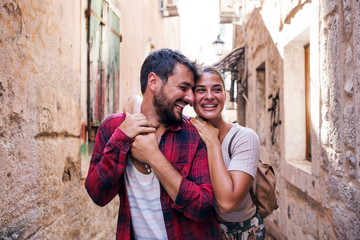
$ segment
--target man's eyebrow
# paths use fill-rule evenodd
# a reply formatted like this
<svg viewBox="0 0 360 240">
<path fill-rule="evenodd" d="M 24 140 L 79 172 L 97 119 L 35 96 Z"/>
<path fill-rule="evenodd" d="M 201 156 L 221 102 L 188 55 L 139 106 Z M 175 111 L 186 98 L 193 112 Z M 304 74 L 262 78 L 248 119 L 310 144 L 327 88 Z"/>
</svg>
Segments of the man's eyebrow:
<svg viewBox="0 0 360 240">
<path fill-rule="evenodd" d="M 182 82 L 180 85 L 182 84 L 187 86 L 191 88 L 193 85 L 187 82 Z"/>
</svg>

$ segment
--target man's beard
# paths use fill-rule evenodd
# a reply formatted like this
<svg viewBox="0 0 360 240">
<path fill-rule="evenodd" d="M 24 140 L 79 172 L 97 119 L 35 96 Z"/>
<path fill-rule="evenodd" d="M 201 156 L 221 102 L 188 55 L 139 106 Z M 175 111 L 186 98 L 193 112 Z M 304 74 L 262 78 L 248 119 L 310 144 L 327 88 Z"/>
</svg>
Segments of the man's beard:
<svg viewBox="0 0 360 240">
<path fill-rule="evenodd" d="M 171 126 L 172 124 L 181 123 L 182 121 L 182 117 L 181 113 L 179 118 L 176 116 L 173 110 L 174 103 L 171 103 L 170 101 L 164 93 L 163 85 L 161 90 L 158 94 L 154 96 L 153 103 L 154 106 L 157 114 L 159 118 L 159 122 L 163 124 L 167 127 Z"/>
</svg>

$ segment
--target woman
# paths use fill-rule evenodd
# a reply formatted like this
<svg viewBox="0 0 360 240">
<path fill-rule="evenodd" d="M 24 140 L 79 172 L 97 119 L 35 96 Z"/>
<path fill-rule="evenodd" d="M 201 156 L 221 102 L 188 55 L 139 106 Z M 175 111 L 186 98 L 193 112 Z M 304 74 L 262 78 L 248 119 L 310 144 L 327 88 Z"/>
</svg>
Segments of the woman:
<svg viewBox="0 0 360 240">
<path fill-rule="evenodd" d="M 258 137 L 255 132 L 248 128 L 243 127 L 237 124 L 232 124 L 224 120 L 221 114 L 224 108 L 226 98 L 224 82 L 222 77 L 216 68 L 207 66 L 203 69 L 201 77 L 196 83 L 194 89 L 195 102 L 193 107 L 199 118 L 191 118 L 190 121 L 196 128 L 207 148 L 210 176 L 216 201 L 214 205 L 222 237 L 222 239 L 265 239 L 265 228 L 261 216 L 256 212 L 256 208 L 252 200 L 249 190 L 255 177 L 259 158 L 259 144 Z M 231 158 L 229 155 L 228 150 L 230 142 Z M 138 112 L 139 109 L 130 111 L 131 113 Z M 142 100 L 134 99 L 138 103 Z M 127 105 L 131 104 L 130 98 Z"/>
<path fill-rule="evenodd" d="M 219 226 L 222 234 L 222 239 L 265 239 L 265 230 L 262 218 L 256 211 L 256 208 L 252 200 L 249 190 L 255 177 L 259 158 L 259 144 L 258 137 L 255 132 L 248 128 L 243 127 L 237 124 L 232 124 L 224 120 L 221 114 L 224 108 L 226 98 L 224 82 L 220 73 L 213 67 L 205 67 L 199 81 L 195 84 L 194 91 L 195 102 L 194 103 L 194 109 L 199 118 L 191 118 L 191 122 L 196 128 L 207 147 L 210 176 L 216 201 L 214 205 L 218 219 Z M 228 151 L 230 141 L 231 158 Z"/>
</svg>

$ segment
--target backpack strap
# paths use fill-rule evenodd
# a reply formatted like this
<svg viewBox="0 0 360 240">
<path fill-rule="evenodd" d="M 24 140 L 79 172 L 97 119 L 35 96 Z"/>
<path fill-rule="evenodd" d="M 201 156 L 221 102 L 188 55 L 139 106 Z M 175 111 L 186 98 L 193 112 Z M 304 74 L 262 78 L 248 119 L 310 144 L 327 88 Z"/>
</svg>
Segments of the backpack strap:
<svg viewBox="0 0 360 240">
<path fill-rule="evenodd" d="M 228 146 L 228 155 L 231 160 L 232 155 L 231 151 L 231 147 L 233 140 L 237 133 L 238 133 L 239 129 L 238 128 L 231 138 Z"/>
<path fill-rule="evenodd" d="M 259 209 L 258 201 L 257 200 L 255 196 L 254 189 L 253 191 L 253 186 L 252 184 L 249 191 L 252 199 L 255 205 L 257 210 Z M 231 160 L 232 155 L 231 151 L 231 147 L 233 140 L 237 133 L 238 133 L 239 129 L 238 128 L 231 138 L 228 146 L 228 155 Z"/>
<path fill-rule="evenodd" d="M 257 212 L 259 208 L 259 204 L 255 196 L 254 189 L 253 191 L 253 186 L 251 186 L 249 191 L 252 199 L 256 207 Z"/>
</svg>

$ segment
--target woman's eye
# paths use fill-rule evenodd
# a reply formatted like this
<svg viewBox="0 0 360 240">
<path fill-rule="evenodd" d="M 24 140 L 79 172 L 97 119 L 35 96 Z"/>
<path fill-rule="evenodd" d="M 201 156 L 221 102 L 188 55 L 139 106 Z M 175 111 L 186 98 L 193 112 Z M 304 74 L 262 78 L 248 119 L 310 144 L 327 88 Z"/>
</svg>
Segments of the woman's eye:
<svg viewBox="0 0 360 240">
<path fill-rule="evenodd" d="M 205 91 L 204 89 L 196 89 L 196 92 L 201 93 Z"/>
</svg>

